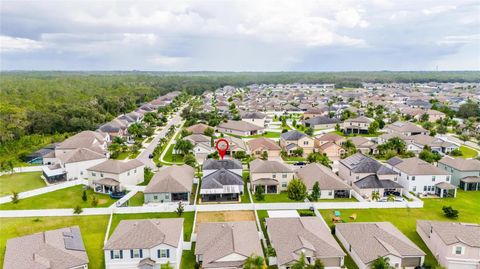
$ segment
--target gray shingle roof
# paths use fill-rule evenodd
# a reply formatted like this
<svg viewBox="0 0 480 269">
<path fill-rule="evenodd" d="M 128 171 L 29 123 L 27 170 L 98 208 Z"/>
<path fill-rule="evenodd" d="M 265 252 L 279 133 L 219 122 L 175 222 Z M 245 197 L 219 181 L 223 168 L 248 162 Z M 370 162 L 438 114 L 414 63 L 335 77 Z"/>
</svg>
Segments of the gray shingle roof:
<svg viewBox="0 0 480 269">
<path fill-rule="evenodd" d="M 344 257 L 345 255 L 341 248 L 332 236 L 330 231 L 325 225 L 319 217 L 302 217 L 300 218 L 266 218 L 265 220 L 272 244 L 275 248 L 277 255 L 278 264 L 283 265 L 295 260 L 298 260 L 299 256 L 296 252 L 303 248 L 311 249 L 314 253 L 314 258 L 327 258 Z"/>
<path fill-rule="evenodd" d="M 92 171 L 103 172 L 107 173 L 120 174 L 126 172 L 130 170 L 144 166 L 142 162 L 135 159 L 128 161 L 123 161 L 117 160 L 109 159 L 99 164 L 89 168 L 86 170 Z"/>
<path fill-rule="evenodd" d="M 88 264 L 89 260 L 83 244 L 79 226 L 58 229 L 42 232 L 20 237 L 9 239 L 6 244 L 6 249 L 3 269 L 60 269 L 71 268 Z"/>
<path fill-rule="evenodd" d="M 377 161 L 361 153 L 357 153 L 344 159 L 339 161 L 348 168 L 355 173 L 360 173 L 385 174 L 383 175 L 390 174 L 397 174 L 396 172 L 389 168 L 383 165 Z"/>
<path fill-rule="evenodd" d="M 480 224 L 473 224 L 454 222 L 431 221 L 423 220 L 417 220 L 417 224 L 426 234 L 430 234 L 431 229 L 432 230 L 439 235 L 439 236 L 446 245 L 449 245 L 457 243 L 462 243 L 474 247 L 480 248 Z"/>
<path fill-rule="evenodd" d="M 365 177 L 359 180 L 354 182 L 354 183 L 358 188 L 363 189 L 386 188 L 403 188 L 401 185 L 393 181 L 389 180 L 380 180 L 376 174 L 372 174 Z"/>
<path fill-rule="evenodd" d="M 306 136 L 307 135 L 296 130 L 292 130 L 281 134 L 281 138 L 288 141 L 295 141 L 300 139 Z"/>
<path fill-rule="evenodd" d="M 344 237 L 347 243 L 351 245 L 353 252 L 354 250 L 363 263 L 367 264 L 375 260 L 380 256 L 383 257 L 390 254 L 401 257 L 412 256 L 424 256 L 426 254 L 389 222 L 382 222 L 366 223 L 340 223 L 336 224 L 336 231 Z"/>
<path fill-rule="evenodd" d="M 253 173 L 291 173 L 293 172 L 291 168 L 280 162 L 276 161 L 272 161 L 257 159 L 256 159 L 251 162 L 250 163 L 250 172 Z"/>
<path fill-rule="evenodd" d="M 305 120 L 305 123 L 307 123 L 311 125 L 330 124 L 338 123 L 342 122 L 340 120 L 336 118 L 332 118 L 325 116 L 318 116 L 316 117 L 315 117 Z"/>
<path fill-rule="evenodd" d="M 180 166 L 172 166 L 166 167 L 156 172 L 152 179 L 146 187 L 144 193 L 174 193 L 191 192 L 193 184 L 193 180 L 195 171 L 191 166 L 187 165 Z"/>
<path fill-rule="evenodd" d="M 448 172 L 431 164 L 420 159 L 416 157 L 411 157 L 413 158 L 399 159 L 402 161 L 392 166 L 403 172 L 409 175 L 451 175 Z M 398 160 L 395 161 L 398 162 Z"/>
<path fill-rule="evenodd" d="M 180 240 L 183 236 L 182 232 L 184 219 L 182 218 L 166 218 L 164 219 L 150 219 L 128 220 L 123 220 L 120 222 L 111 236 L 108 240 L 104 248 L 106 250 L 135 249 L 149 249 L 160 244 L 166 244 L 176 248 Z"/>
<path fill-rule="evenodd" d="M 223 168 L 230 170 L 233 169 L 243 169 L 243 167 L 240 161 L 236 159 L 230 159 L 220 160 L 208 159 L 204 161 L 203 166 L 203 170 L 217 170 Z"/>
<path fill-rule="evenodd" d="M 201 185 L 201 189 L 214 189 L 223 188 L 223 186 L 228 185 L 240 185 L 243 187 L 244 184 L 242 176 L 239 175 L 223 168 L 220 169 L 202 178 Z"/>
<path fill-rule="evenodd" d="M 300 168 L 296 171 L 297 177 L 301 179 L 305 184 L 310 191 L 316 182 L 319 182 L 319 186 L 321 190 L 348 190 L 352 188 L 346 183 L 341 180 L 333 171 L 326 167 L 320 164 L 316 163 L 311 163 L 307 165 Z"/>
<path fill-rule="evenodd" d="M 87 148 L 78 148 L 78 149 L 71 151 L 68 152 L 64 154 L 60 154 L 57 157 L 65 163 L 72 163 L 93 160 L 106 158 L 106 156 L 100 153 L 99 153 Z"/>
<path fill-rule="evenodd" d="M 479 160 L 471 159 L 458 158 L 454 158 L 447 156 L 446 156 L 440 160 L 439 163 L 442 163 L 449 166 L 461 171 L 480 171 L 480 162 Z"/>
</svg>

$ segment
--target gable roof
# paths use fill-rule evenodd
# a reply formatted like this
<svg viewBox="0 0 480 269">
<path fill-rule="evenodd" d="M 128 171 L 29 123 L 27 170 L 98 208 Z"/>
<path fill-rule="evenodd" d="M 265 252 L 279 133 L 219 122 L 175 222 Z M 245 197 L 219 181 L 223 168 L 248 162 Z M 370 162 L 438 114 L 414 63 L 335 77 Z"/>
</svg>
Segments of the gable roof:
<svg viewBox="0 0 480 269">
<path fill-rule="evenodd" d="M 270 139 L 263 137 L 259 137 L 261 138 L 257 138 L 250 140 L 247 142 L 249 147 L 251 151 L 254 151 L 258 149 L 275 150 L 281 151 L 281 148 L 276 142 L 271 139 Z"/>
<path fill-rule="evenodd" d="M 195 144 L 200 143 L 209 143 L 211 142 L 211 138 L 208 136 L 201 134 L 192 134 L 183 138 L 186 140 L 191 141 Z"/>
<path fill-rule="evenodd" d="M 325 116 L 318 116 L 316 117 L 310 118 L 304 121 L 304 122 L 309 124 L 312 125 L 331 124 L 339 123 L 341 122 L 340 120 L 336 118 L 332 118 Z"/>
<path fill-rule="evenodd" d="M 230 121 L 220 123 L 217 127 L 218 128 L 228 129 L 240 131 L 251 131 L 262 130 L 265 128 L 245 121 L 238 121 L 228 120 Z"/>
<path fill-rule="evenodd" d="M 253 254 L 262 255 L 262 249 L 260 244 L 260 240 L 256 225 L 254 221 L 245 221 L 241 222 L 222 222 L 200 223 L 198 227 L 198 232 L 195 250 L 195 255 L 202 255 L 203 259 L 202 266 L 205 268 L 216 267 L 220 268 L 229 267 L 241 267 L 244 261 L 226 262 L 219 262 L 218 260 L 231 254 L 237 254 L 245 257 L 246 258 Z"/>
<path fill-rule="evenodd" d="M 242 119 L 263 119 L 267 116 L 263 113 L 259 112 L 246 112 L 241 114 Z"/>
<path fill-rule="evenodd" d="M 108 160 L 87 169 L 87 170 L 92 171 L 102 172 L 116 174 L 120 174 L 126 172 L 130 170 L 144 166 L 144 164 L 140 161 L 136 159 L 125 161 L 109 159 Z"/>
<path fill-rule="evenodd" d="M 177 166 L 177 165 L 165 167 L 156 172 L 146 187 L 144 193 L 177 193 L 190 192 L 192 191 L 193 181 L 195 170 L 190 166 L 185 164 L 181 166 Z"/>
<path fill-rule="evenodd" d="M 78 226 L 73 226 L 64 228 L 37 233 L 20 237 L 9 239 L 6 244 L 6 249 L 4 261 L 4 268 L 27 269 L 60 269 L 71 268 L 83 265 L 88 264 L 89 260 L 84 246 L 80 230 Z"/>
<path fill-rule="evenodd" d="M 242 176 L 239 175 L 223 168 L 215 171 L 202 178 L 201 189 L 219 189 L 224 187 L 222 186 L 233 185 L 242 186 L 243 188 L 244 182 Z"/>
<path fill-rule="evenodd" d="M 307 187 L 307 189 L 311 190 L 316 182 L 319 182 L 320 190 L 347 190 L 352 188 L 348 184 L 342 181 L 333 171 L 326 167 L 318 163 L 311 163 L 296 170 L 297 177 L 301 179 Z"/>
<path fill-rule="evenodd" d="M 425 253 L 404 235 L 394 226 L 388 222 L 367 222 L 363 223 L 337 223 L 335 228 L 337 232 L 341 234 L 345 240 L 352 248 L 363 263 L 367 264 L 373 261 L 379 257 L 383 257 L 390 254 L 400 257 L 413 256 L 425 256 Z"/>
<path fill-rule="evenodd" d="M 404 188 L 401 185 L 391 180 L 380 180 L 376 174 L 372 174 L 358 180 L 353 183 L 354 184 L 359 188 L 362 189 L 368 189 L 387 188 L 391 189 L 396 188 Z"/>
<path fill-rule="evenodd" d="M 345 140 L 345 137 L 339 135 L 334 133 L 327 133 L 316 137 L 315 139 L 319 141 L 325 141 L 336 142 Z"/>
<path fill-rule="evenodd" d="M 87 148 L 79 148 L 74 150 L 63 154 L 58 154 L 58 156 L 57 157 L 65 163 L 71 163 L 100 159 L 106 159 L 106 156 Z"/>
<path fill-rule="evenodd" d="M 105 245 L 104 249 L 107 250 L 132 249 L 149 249 L 161 244 L 166 244 L 176 248 L 180 240 L 183 236 L 183 232 L 182 234 L 184 218 L 164 218 L 162 219 L 150 219 L 128 220 L 121 220 L 113 233 Z"/>
<path fill-rule="evenodd" d="M 102 144 L 106 141 L 106 137 L 105 135 L 98 132 L 92 131 L 83 131 L 79 133 L 69 138 L 68 138 L 59 144 L 56 148 L 59 149 L 70 149 L 85 148 L 89 148 Z"/>
<path fill-rule="evenodd" d="M 352 122 L 367 123 L 371 123 L 373 120 L 367 117 L 363 116 L 359 116 L 355 118 L 350 118 L 345 120 L 344 122 Z"/>
<path fill-rule="evenodd" d="M 383 175 L 393 175 L 398 173 L 396 172 L 370 157 L 365 155 L 361 153 L 357 153 L 346 158 L 339 161 L 340 163 L 344 165 L 350 170 L 355 173 L 367 173 Z"/>
<path fill-rule="evenodd" d="M 430 231 L 435 231 L 441 239 L 446 245 L 451 245 L 457 243 L 462 243 L 473 247 L 480 248 L 480 224 L 471 224 L 456 222 L 431 221 L 425 220 L 417 220 L 417 224 L 427 235 L 430 234 Z"/>
<path fill-rule="evenodd" d="M 401 171 L 409 175 L 451 175 L 448 172 L 431 164 L 420 159 L 416 157 L 402 159 L 395 157 L 388 161 L 389 164 Z"/>
<path fill-rule="evenodd" d="M 461 171 L 479 171 L 480 169 L 480 161 L 475 159 L 454 158 L 447 156 L 445 156 L 438 162 L 449 166 Z"/>
<path fill-rule="evenodd" d="M 266 218 L 265 220 L 269 236 L 277 254 L 277 260 L 279 265 L 283 265 L 296 260 L 301 256 L 295 253 L 304 248 L 312 250 L 315 258 L 322 258 L 343 257 L 346 255 L 331 234 L 331 232 L 325 225 L 319 217 L 298 217 L 296 218 Z"/>
<path fill-rule="evenodd" d="M 250 172 L 253 173 L 292 173 L 293 171 L 289 167 L 282 163 L 278 161 L 272 161 L 257 159 L 256 159 L 250 162 Z"/>
<path fill-rule="evenodd" d="M 204 132 L 207 128 L 212 128 L 205 124 L 203 124 L 199 123 L 201 124 L 196 124 L 191 126 L 187 128 L 187 131 L 192 132 L 194 134 L 203 134 Z"/>
<path fill-rule="evenodd" d="M 423 133 L 428 131 L 417 125 L 410 122 L 408 122 L 398 121 L 391 124 L 385 126 L 384 128 L 393 130 L 394 131 L 401 133 L 408 132 L 412 132 L 417 133 L 415 132 Z"/>
<path fill-rule="evenodd" d="M 281 134 L 281 138 L 288 141 L 295 141 L 307 136 L 307 135 L 296 130 L 291 130 L 287 132 Z"/>
<path fill-rule="evenodd" d="M 220 160 L 210 159 L 206 159 L 203 164 L 203 170 L 217 170 L 222 168 L 230 170 L 233 169 L 243 169 L 242 163 L 239 160 L 235 159 L 228 159 Z"/>
</svg>

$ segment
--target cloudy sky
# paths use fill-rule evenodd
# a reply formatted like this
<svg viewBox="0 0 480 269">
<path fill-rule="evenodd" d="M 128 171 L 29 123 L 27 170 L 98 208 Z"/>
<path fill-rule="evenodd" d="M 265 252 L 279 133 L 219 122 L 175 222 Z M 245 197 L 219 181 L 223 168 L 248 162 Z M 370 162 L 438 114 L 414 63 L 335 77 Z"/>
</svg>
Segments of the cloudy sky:
<svg viewBox="0 0 480 269">
<path fill-rule="evenodd" d="M 401 0 L 372 0 L 368 1 L 350 0 L 281 0 L 221 1 L 199 0 L 183 1 L 179 0 L 157 1 L 92 1 L 86 0 L 44 1 L 0 0 L 0 70 L 163 70 L 176 71 L 199 70 L 226 71 L 335 71 L 358 70 L 436 70 L 480 70 L 480 0 Z"/>
</svg>

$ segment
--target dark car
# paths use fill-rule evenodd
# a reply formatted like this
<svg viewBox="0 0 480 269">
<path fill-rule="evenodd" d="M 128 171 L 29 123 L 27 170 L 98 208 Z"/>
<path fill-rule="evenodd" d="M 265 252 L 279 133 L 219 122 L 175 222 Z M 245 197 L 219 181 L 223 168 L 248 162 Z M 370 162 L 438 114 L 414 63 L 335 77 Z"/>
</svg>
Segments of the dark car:
<svg viewBox="0 0 480 269">
<path fill-rule="evenodd" d="M 295 166 L 302 166 L 306 165 L 306 163 L 301 161 L 294 163 Z"/>
<path fill-rule="evenodd" d="M 153 159 L 154 155 L 153 157 L 153 154 L 149 154 L 148 158 L 151 159 Z"/>
</svg>

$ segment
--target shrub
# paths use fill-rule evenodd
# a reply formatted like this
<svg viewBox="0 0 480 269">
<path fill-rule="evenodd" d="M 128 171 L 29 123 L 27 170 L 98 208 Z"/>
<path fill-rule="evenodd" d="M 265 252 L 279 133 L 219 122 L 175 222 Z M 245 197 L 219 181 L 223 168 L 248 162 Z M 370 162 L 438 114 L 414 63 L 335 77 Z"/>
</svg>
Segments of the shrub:
<svg viewBox="0 0 480 269">
<path fill-rule="evenodd" d="M 11 199 L 13 204 L 17 204 L 19 201 L 19 197 L 17 196 L 19 196 L 18 192 L 14 191 L 12 191 L 12 194 Z"/>
<path fill-rule="evenodd" d="M 263 186 L 256 186 L 255 189 L 255 196 L 256 200 L 261 201 L 263 201 L 265 197 L 264 198 L 265 194 L 264 195 L 265 191 Z"/>
<path fill-rule="evenodd" d="M 458 218 L 459 212 L 459 211 L 454 209 L 450 206 L 443 206 L 442 209 L 444 213 L 444 215 L 448 218 L 454 219 Z"/>
<path fill-rule="evenodd" d="M 303 200 L 306 198 L 307 194 L 307 190 L 305 184 L 299 179 L 294 179 L 289 182 L 287 189 L 288 197 L 288 198 L 292 200 L 299 201 Z"/>
<path fill-rule="evenodd" d="M 82 199 L 84 202 L 87 201 L 87 195 L 85 190 L 83 190 L 82 195 Z"/>
<path fill-rule="evenodd" d="M 96 207 L 98 204 L 98 198 L 94 195 L 93 194 L 91 203 L 92 207 Z"/>
<path fill-rule="evenodd" d="M 79 205 L 75 206 L 73 209 L 73 213 L 76 214 L 81 214 L 83 211 L 82 207 Z"/>
</svg>

